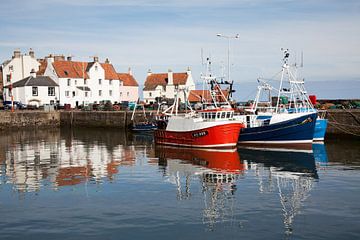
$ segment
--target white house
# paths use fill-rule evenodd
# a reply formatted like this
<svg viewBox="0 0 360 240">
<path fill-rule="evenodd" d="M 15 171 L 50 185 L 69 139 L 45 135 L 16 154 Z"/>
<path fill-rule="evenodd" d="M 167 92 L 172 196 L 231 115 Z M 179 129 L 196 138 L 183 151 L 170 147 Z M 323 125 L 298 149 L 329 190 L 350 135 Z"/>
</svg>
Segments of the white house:
<svg viewBox="0 0 360 240">
<path fill-rule="evenodd" d="M 9 91 L 9 87 L 4 89 L 4 96 L 6 101 L 11 101 L 11 93 L 14 97 L 14 101 L 18 101 L 25 104 L 39 106 L 46 104 L 54 104 L 59 96 L 59 89 L 58 85 L 54 80 L 47 76 L 36 76 L 35 70 L 32 70 L 29 77 L 27 77 L 12 84 L 12 91 Z"/>
<path fill-rule="evenodd" d="M 94 57 L 94 62 L 80 62 L 74 61 L 70 58 L 57 60 L 55 57 L 50 55 L 51 56 L 46 57 L 46 68 L 44 72 L 44 75 L 52 77 L 59 84 L 60 92 L 59 100 L 60 104 L 71 104 L 72 107 L 90 103 L 99 103 L 100 101 L 107 100 L 111 101 L 112 103 L 119 102 L 120 96 L 120 81 L 118 80 L 118 76 L 112 64 L 107 59 L 104 64 L 99 62 L 98 57 Z"/>
<path fill-rule="evenodd" d="M 135 79 L 132 74 L 131 70 L 129 69 L 128 73 L 118 73 L 118 77 L 120 81 L 120 102 L 127 101 L 131 102 L 135 102 L 138 100 L 139 96 L 139 89 L 137 81 Z"/>
<path fill-rule="evenodd" d="M 195 90 L 195 83 L 192 77 L 191 71 L 189 68 L 186 72 L 182 73 L 174 73 L 170 70 L 166 73 L 159 73 L 155 74 L 149 71 L 144 86 L 143 93 L 144 101 L 149 104 L 156 102 L 156 98 L 160 97 L 173 99 L 175 95 L 175 88 L 188 88 L 187 98 L 190 90 Z M 184 102 L 184 97 L 181 93 L 179 97 Z"/>
<path fill-rule="evenodd" d="M 13 53 L 12 59 L 3 62 L 1 66 L 2 70 L 0 73 L 3 81 L 3 86 L 9 90 L 10 85 L 29 76 L 30 76 L 30 72 L 34 69 L 37 71 L 39 69 L 40 63 L 35 59 L 35 55 L 34 50 L 30 49 L 28 54 L 21 54 L 21 50 L 17 49 Z M 16 98 L 19 97 L 14 92 L 13 97 Z M 8 96 L 10 94 L 8 90 L 7 92 Z M 6 98 L 6 96 L 3 97 Z"/>
</svg>

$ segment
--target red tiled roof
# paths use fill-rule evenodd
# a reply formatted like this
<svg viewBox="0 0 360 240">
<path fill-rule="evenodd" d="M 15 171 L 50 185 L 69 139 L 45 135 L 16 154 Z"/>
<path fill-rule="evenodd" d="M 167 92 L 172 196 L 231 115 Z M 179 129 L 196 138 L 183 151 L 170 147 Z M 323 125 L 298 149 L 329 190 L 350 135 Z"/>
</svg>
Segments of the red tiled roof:
<svg viewBox="0 0 360 240">
<path fill-rule="evenodd" d="M 160 73 L 158 74 L 151 74 L 148 76 L 147 77 L 144 85 L 144 90 L 153 90 L 159 85 L 165 87 L 167 84 L 168 73 Z M 185 85 L 188 77 L 187 73 L 173 73 L 173 81 L 174 85 Z"/>
<path fill-rule="evenodd" d="M 188 101 L 191 102 L 201 102 L 202 100 L 202 99 L 206 102 L 211 102 L 212 100 L 209 90 L 191 90 L 188 97 Z M 223 93 L 226 98 L 228 94 L 228 91 L 226 90 L 222 90 Z M 220 100 L 221 101 L 224 99 Z"/>
<path fill-rule="evenodd" d="M 138 83 L 137 82 L 131 74 L 125 73 L 118 73 L 117 76 L 118 74 L 118 79 L 122 81 L 123 81 L 123 85 L 126 86 L 138 86 Z"/>
<path fill-rule="evenodd" d="M 108 80 L 118 80 L 118 76 L 112 64 L 108 63 L 101 63 L 101 65 L 103 68 L 105 72 L 105 79 Z"/>
<path fill-rule="evenodd" d="M 38 75 L 42 75 L 40 76 L 44 75 L 45 71 L 47 67 L 47 61 L 46 59 L 43 59 L 39 60 L 40 65 L 39 68 L 39 69 L 36 74 Z"/>
<path fill-rule="evenodd" d="M 87 66 L 90 63 L 84 62 L 64 61 L 54 61 L 52 64 L 59 78 L 84 78 L 88 79 L 89 77 L 86 72 Z"/>
</svg>

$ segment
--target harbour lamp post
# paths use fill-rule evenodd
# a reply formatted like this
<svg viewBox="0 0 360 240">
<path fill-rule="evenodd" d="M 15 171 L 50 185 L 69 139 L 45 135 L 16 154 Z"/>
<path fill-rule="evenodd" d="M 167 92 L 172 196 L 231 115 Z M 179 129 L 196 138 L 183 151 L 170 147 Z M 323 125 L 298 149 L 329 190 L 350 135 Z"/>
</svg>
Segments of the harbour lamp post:
<svg viewBox="0 0 360 240">
<path fill-rule="evenodd" d="M 218 33 L 220 34 L 217 34 L 218 37 L 222 37 L 227 39 L 228 41 L 228 49 L 227 53 L 228 57 L 227 55 L 228 60 L 227 58 L 228 64 L 228 80 L 229 84 L 231 82 L 230 71 L 230 40 L 233 39 L 239 39 L 239 34 L 234 35 L 236 36 L 231 36 L 225 35 Z"/>
</svg>

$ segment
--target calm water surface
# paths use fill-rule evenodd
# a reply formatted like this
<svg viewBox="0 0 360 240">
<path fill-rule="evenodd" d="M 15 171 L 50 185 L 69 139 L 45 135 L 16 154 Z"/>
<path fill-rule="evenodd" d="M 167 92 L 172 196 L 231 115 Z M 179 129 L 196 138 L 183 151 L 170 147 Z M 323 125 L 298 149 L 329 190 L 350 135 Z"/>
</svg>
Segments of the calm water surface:
<svg viewBox="0 0 360 240">
<path fill-rule="evenodd" d="M 323 145 L 313 145 L 313 150 L 306 152 L 239 149 L 233 152 L 225 152 L 156 147 L 151 135 L 138 135 L 126 134 L 116 130 L 61 130 L 19 131 L 0 135 L 0 239 L 242 239 L 360 239 L 360 140 L 332 140 Z"/>
</svg>

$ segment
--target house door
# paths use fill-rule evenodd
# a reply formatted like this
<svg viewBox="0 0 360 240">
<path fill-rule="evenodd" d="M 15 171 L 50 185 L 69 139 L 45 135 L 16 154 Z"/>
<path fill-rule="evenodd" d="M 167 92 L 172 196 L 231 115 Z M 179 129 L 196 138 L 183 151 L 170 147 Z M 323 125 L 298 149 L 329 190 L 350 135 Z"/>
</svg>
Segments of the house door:
<svg viewBox="0 0 360 240">
<path fill-rule="evenodd" d="M 78 100 L 77 102 L 76 100 L 76 108 L 78 108 L 79 104 Z"/>
</svg>

